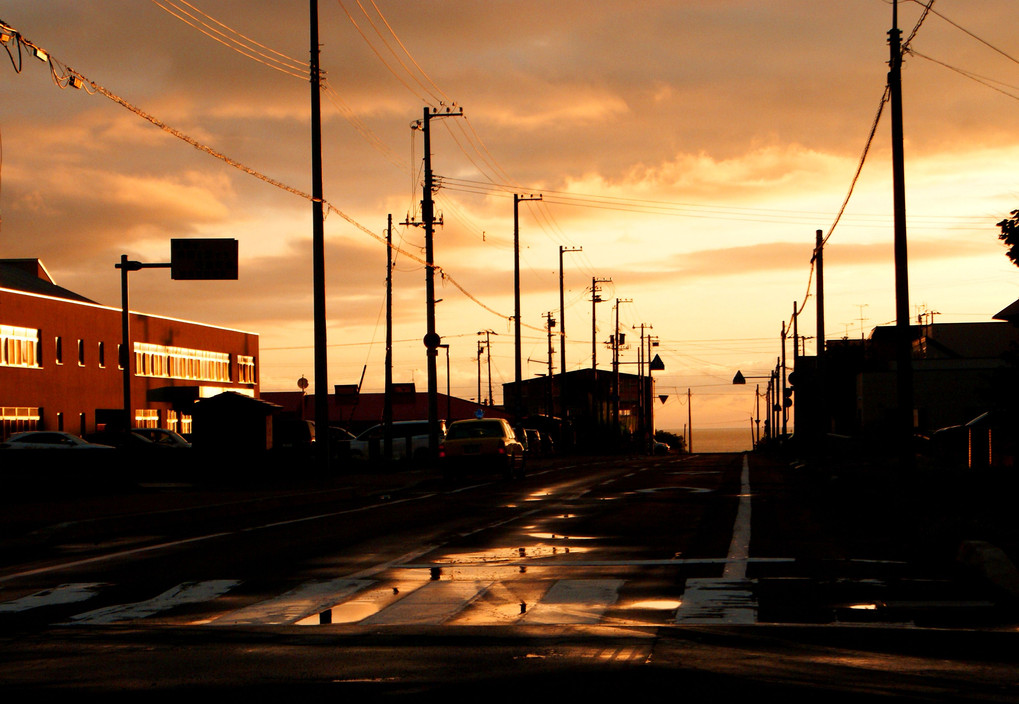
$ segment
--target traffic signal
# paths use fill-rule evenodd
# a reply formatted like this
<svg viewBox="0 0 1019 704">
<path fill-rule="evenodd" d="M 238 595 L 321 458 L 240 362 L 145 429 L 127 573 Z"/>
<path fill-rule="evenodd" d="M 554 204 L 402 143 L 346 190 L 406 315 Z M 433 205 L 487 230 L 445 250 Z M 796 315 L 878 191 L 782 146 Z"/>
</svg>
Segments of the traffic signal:
<svg viewBox="0 0 1019 704">
<path fill-rule="evenodd" d="M 784 408 L 790 408 L 793 404 L 792 398 L 793 394 L 793 387 L 786 387 L 783 391 L 783 404 Z"/>
</svg>

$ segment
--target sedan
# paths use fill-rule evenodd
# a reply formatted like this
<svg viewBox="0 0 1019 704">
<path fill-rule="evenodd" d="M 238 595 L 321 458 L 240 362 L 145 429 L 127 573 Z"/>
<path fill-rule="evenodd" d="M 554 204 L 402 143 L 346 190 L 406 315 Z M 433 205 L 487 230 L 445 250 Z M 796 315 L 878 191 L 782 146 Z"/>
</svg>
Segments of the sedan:
<svg viewBox="0 0 1019 704">
<path fill-rule="evenodd" d="M 445 438 L 439 448 L 439 460 L 444 463 L 447 474 L 461 473 L 466 467 L 494 467 L 500 470 L 507 476 L 523 477 L 525 460 L 524 446 L 517 438 L 510 424 L 505 419 L 480 419 L 458 420 L 449 425 Z"/>
</svg>

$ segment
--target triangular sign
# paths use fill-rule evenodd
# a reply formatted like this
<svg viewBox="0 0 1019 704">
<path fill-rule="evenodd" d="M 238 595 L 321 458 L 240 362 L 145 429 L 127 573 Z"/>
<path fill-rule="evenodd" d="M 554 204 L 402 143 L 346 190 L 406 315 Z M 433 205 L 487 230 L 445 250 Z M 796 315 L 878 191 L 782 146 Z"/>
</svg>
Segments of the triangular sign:
<svg viewBox="0 0 1019 704">
<path fill-rule="evenodd" d="M 661 371 L 665 369 L 664 363 L 657 353 L 652 360 L 649 367 L 651 371 Z"/>
<path fill-rule="evenodd" d="M 659 395 L 659 397 L 660 401 L 664 404 L 668 398 L 668 395 Z"/>
</svg>

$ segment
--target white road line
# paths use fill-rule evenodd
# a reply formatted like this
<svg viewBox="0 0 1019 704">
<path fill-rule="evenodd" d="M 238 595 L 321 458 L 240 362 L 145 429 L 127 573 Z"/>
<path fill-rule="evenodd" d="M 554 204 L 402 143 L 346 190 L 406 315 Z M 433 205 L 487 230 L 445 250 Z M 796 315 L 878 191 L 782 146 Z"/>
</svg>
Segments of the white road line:
<svg viewBox="0 0 1019 704">
<path fill-rule="evenodd" d="M 729 562 L 724 570 L 723 578 L 728 579 L 741 580 L 746 578 L 746 562 L 749 555 L 749 551 L 751 528 L 751 499 L 749 477 L 749 467 L 748 456 L 744 452 L 743 459 L 739 503 L 728 554 Z"/>
<path fill-rule="evenodd" d="M 622 579 L 593 579 L 591 580 L 561 580 L 556 582 L 545 594 L 541 601 L 519 619 L 519 623 L 545 625 L 590 624 L 599 622 L 606 609 L 618 600 L 618 593 L 624 583 Z"/>
<path fill-rule="evenodd" d="M 142 618 L 182 605 L 206 601 L 222 595 L 240 583 L 236 580 L 211 580 L 207 581 L 183 583 L 149 600 L 130 604 L 119 604 L 71 616 L 72 622 L 79 624 L 106 624 Z"/>
<path fill-rule="evenodd" d="M 0 613 L 9 613 L 20 612 L 42 607 L 75 603 L 85 601 L 95 596 L 106 583 L 92 582 L 94 583 L 71 583 L 65 584 L 16 599 L 0 603 Z"/>
<path fill-rule="evenodd" d="M 742 466 L 740 498 L 722 578 L 687 579 L 681 605 L 675 616 L 676 623 L 695 624 L 723 623 L 734 624 L 754 624 L 757 618 L 757 602 L 753 591 L 754 581 L 746 579 L 751 533 L 751 499 L 748 455 L 744 453 Z"/>
<path fill-rule="evenodd" d="M 322 612 L 345 598 L 354 594 L 374 583 L 370 580 L 357 580 L 341 578 L 322 582 L 318 581 L 306 583 L 279 596 L 241 609 L 212 620 L 211 625 L 291 625 L 311 615 Z"/>
</svg>

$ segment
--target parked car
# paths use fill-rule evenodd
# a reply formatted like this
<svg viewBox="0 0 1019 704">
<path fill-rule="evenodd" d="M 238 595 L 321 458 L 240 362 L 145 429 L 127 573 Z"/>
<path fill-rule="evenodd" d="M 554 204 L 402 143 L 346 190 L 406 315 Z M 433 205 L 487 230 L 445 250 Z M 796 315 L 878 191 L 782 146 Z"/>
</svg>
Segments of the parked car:
<svg viewBox="0 0 1019 704">
<path fill-rule="evenodd" d="M 191 443 L 182 436 L 175 432 L 168 429 L 160 428 L 134 428 L 132 432 L 148 439 L 152 442 L 159 446 L 182 449 L 187 449 L 191 448 Z"/>
<path fill-rule="evenodd" d="M 85 439 L 90 443 L 110 446 L 122 451 L 141 452 L 155 452 L 163 449 L 147 438 L 135 432 L 105 430 L 86 434 Z"/>
<path fill-rule="evenodd" d="M 350 458 L 351 452 L 351 442 L 356 439 L 356 436 L 343 428 L 334 426 L 328 428 L 329 435 L 330 451 L 333 460 L 343 463 L 347 462 Z"/>
<path fill-rule="evenodd" d="M 277 452 L 296 454 L 306 458 L 311 456 L 315 447 L 316 429 L 313 421 L 291 418 L 279 418 L 273 420 L 273 449 Z"/>
<path fill-rule="evenodd" d="M 508 476 L 523 477 L 525 469 L 525 458 L 524 447 L 507 421 L 502 418 L 457 420 L 451 423 L 445 438 L 439 449 L 439 457 L 446 473 L 452 475 L 461 473 L 467 469 L 485 469 L 496 468 Z"/>
<path fill-rule="evenodd" d="M 73 434 L 61 431 L 25 431 L 12 434 L 0 447 L 7 449 L 60 449 L 77 450 L 114 449 L 108 445 L 92 443 Z"/>
<path fill-rule="evenodd" d="M 392 422 L 392 460 L 411 459 L 416 462 L 426 462 L 429 456 L 429 424 L 427 420 Z M 350 454 L 354 460 L 382 461 L 385 427 L 382 423 L 363 432 L 350 442 Z M 439 437 L 440 443 L 446 432 L 445 420 L 439 420 Z"/>
<path fill-rule="evenodd" d="M 653 451 L 655 455 L 667 455 L 670 451 L 670 445 L 662 441 L 654 440 Z"/>
</svg>

